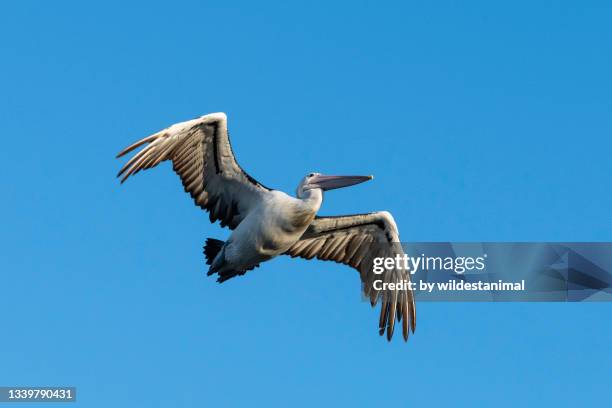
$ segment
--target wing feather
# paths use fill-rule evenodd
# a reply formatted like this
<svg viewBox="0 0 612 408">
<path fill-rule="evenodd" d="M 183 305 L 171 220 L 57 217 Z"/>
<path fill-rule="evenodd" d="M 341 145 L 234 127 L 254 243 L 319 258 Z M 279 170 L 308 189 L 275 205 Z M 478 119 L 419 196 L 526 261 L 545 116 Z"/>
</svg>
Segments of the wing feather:
<svg viewBox="0 0 612 408">
<path fill-rule="evenodd" d="M 247 174 L 238 164 L 233 154 L 229 138 L 226 115 L 222 113 L 214 113 L 192 120 L 176 124 L 134 143 L 120 152 L 116 157 L 120 158 L 136 149 L 142 147 L 121 169 L 118 174 L 122 183 L 140 171 L 152 168 L 164 161 L 170 160 L 174 171 L 179 175 L 185 191 L 190 194 L 196 205 L 208 211 L 211 222 L 220 221 L 222 225 L 234 229 L 263 196 L 270 190 Z"/>
<path fill-rule="evenodd" d="M 375 257 L 394 257 L 399 254 L 403 257 L 403 250 L 400 245 L 397 227 L 391 215 L 387 212 L 333 217 L 317 217 L 298 242 L 287 251 L 289 256 L 310 259 L 314 257 L 323 260 L 330 260 L 351 266 L 359 271 L 364 293 L 370 300 L 372 307 L 381 299 L 381 308 L 379 320 L 379 331 L 382 336 L 386 331 L 388 341 L 392 338 L 396 321 L 402 321 L 402 329 L 404 340 L 408 339 L 410 329 L 413 333 L 416 327 L 416 311 L 413 293 L 408 289 L 384 290 L 376 290 L 373 283 L 377 280 L 388 283 L 395 283 L 411 279 L 405 270 L 393 269 L 378 275 L 372 271 L 372 262 Z"/>
</svg>

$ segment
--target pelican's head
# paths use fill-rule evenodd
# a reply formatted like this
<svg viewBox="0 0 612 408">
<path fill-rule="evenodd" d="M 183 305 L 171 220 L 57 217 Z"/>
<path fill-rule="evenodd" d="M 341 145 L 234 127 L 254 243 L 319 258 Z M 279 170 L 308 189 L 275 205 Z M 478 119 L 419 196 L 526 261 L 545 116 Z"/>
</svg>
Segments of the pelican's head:
<svg viewBox="0 0 612 408">
<path fill-rule="evenodd" d="M 303 178 L 297 188 L 297 197 L 302 198 L 311 190 L 316 190 L 325 191 L 339 188 L 346 187 L 364 182 L 373 179 L 373 176 L 345 176 L 325 175 L 314 172 L 315 173 L 310 173 Z"/>
</svg>

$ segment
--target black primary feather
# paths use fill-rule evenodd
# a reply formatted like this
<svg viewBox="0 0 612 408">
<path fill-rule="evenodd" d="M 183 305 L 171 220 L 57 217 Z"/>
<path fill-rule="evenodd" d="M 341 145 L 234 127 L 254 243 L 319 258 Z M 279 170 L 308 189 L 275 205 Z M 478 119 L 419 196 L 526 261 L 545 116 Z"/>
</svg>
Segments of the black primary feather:
<svg viewBox="0 0 612 408">
<path fill-rule="evenodd" d="M 203 250 L 205 256 L 207 265 L 211 265 L 213 261 L 217 255 L 224 245 L 224 241 L 219 240 L 211 238 L 207 238 Z"/>
</svg>

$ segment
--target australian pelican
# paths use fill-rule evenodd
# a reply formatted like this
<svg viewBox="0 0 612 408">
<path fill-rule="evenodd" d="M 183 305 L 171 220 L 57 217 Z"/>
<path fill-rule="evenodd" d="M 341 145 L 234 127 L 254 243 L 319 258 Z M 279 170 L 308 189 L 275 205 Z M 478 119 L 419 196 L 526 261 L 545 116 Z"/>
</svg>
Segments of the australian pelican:
<svg viewBox="0 0 612 408">
<path fill-rule="evenodd" d="M 170 160 L 184 187 L 199 207 L 208 211 L 211 223 L 219 220 L 222 227 L 228 226 L 233 231 L 226 242 L 208 238 L 203 248 L 206 262 L 210 267 L 208 275 L 217 274 L 219 283 L 244 274 L 261 263 L 281 254 L 308 259 L 330 260 L 348 265 L 359 271 L 364 292 L 373 306 L 381 299 L 379 330 L 381 335 L 386 331 L 388 340 L 392 337 L 396 319 L 403 322 L 403 338 L 407 340 L 410 328 L 414 333 L 416 320 L 414 296 L 410 288 L 388 289 L 394 285 L 385 285 L 385 289 L 379 289 L 382 283 L 407 282 L 410 275 L 403 269 L 390 269 L 379 275 L 373 272 L 371 262 L 374 257 L 388 257 L 403 256 L 397 227 L 390 213 L 384 211 L 366 214 L 335 216 L 317 216 L 325 191 L 357 184 L 372 179 L 372 176 L 333 176 L 311 173 L 305 176 L 299 183 L 295 197 L 266 187 L 247 174 L 238 164 L 231 149 L 227 127 L 227 119 L 225 113 L 214 113 L 192 120 L 175 124 L 135 143 L 120 152 L 118 158 L 140 147 L 145 146 L 125 164 L 118 174 L 122 182 L 142 170 L 154 167 L 163 161 Z"/>
</svg>

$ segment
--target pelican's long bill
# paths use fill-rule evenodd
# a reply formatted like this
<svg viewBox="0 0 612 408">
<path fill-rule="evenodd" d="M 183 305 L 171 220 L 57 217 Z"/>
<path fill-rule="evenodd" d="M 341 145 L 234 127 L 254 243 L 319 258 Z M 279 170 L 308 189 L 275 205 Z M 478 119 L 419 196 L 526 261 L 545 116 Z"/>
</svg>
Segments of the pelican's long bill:
<svg viewBox="0 0 612 408">
<path fill-rule="evenodd" d="M 311 183 L 318 186 L 325 191 L 355 185 L 373 179 L 373 176 L 348 176 L 326 175 L 316 175 L 312 181 L 311 179 Z"/>
</svg>

